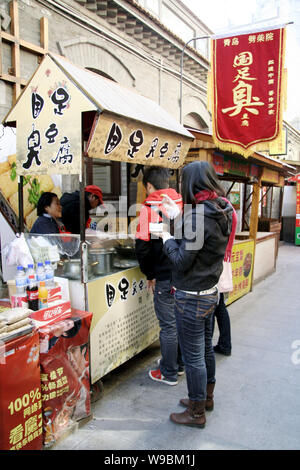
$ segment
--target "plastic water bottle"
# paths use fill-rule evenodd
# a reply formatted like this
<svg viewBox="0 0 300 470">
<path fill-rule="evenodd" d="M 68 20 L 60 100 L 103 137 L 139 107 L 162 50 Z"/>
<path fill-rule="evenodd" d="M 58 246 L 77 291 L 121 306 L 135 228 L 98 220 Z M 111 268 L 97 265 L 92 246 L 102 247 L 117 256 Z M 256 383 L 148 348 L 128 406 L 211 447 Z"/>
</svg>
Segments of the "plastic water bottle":
<svg viewBox="0 0 300 470">
<path fill-rule="evenodd" d="M 36 275 L 33 264 L 28 264 L 28 267 L 26 271 L 27 281 L 27 286 L 29 283 L 29 276 L 34 276 L 35 281 L 36 279 Z"/>
<path fill-rule="evenodd" d="M 15 277 L 16 290 L 16 294 L 11 296 L 11 303 L 12 307 L 19 307 L 28 308 L 27 294 L 26 291 L 27 283 L 27 279 L 25 271 L 24 271 L 22 266 L 18 266 L 17 269 L 17 273 Z"/>
<path fill-rule="evenodd" d="M 36 279 L 38 283 L 38 285 L 41 281 L 45 281 L 46 280 L 46 276 L 44 266 L 42 262 L 38 262 L 37 264 L 36 275 Z"/>
<path fill-rule="evenodd" d="M 45 263 L 45 276 L 46 286 L 48 289 L 51 288 L 55 287 L 54 275 L 54 271 L 49 260 L 46 260 Z"/>
<path fill-rule="evenodd" d="M 28 308 L 36 312 L 39 308 L 38 286 L 37 282 L 35 278 L 35 274 L 30 274 L 29 276 L 27 290 Z"/>
<path fill-rule="evenodd" d="M 25 291 L 27 284 L 27 277 L 25 272 L 22 266 L 18 266 L 17 269 L 17 273 L 15 279 L 16 289 L 16 293 L 22 294 L 26 292 Z"/>
</svg>

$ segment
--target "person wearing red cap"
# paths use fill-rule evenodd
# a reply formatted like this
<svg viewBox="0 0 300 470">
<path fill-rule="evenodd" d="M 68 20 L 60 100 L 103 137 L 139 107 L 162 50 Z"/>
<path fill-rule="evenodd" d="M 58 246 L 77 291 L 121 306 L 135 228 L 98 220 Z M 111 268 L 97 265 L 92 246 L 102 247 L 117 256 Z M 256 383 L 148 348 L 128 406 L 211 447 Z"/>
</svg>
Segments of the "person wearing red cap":
<svg viewBox="0 0 300 470">
<path fill-rule="evenodd" d="M 76 191 L 72 193 L 64 193 L 60 199 L 60 203 L 62 207 L 62 221 L 67 231 L 76 234 L 80 233 L 80 191 Z M 89 185 L 85 187 L 85 227 L 88 228 L 90 227 L 90 218 L 89 211 L 96 208 L 98 206 L 103 204 L 103 195 L 102 191 L 98 186 L 94 185 Z"/>
</svg>

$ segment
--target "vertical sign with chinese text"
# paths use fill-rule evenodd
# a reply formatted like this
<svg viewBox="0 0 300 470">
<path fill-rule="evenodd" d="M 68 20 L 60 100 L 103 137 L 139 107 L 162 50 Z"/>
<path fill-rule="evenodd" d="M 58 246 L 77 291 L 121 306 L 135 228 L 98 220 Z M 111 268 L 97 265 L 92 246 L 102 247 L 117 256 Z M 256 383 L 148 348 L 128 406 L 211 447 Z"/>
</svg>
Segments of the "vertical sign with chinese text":
<svg viewBox="0 0 300 470">
<path fill-rule="evenodd" d="M 8 122 L 17 121 L 17 174 L 25 176 L 40 174 L 81 174 L 81 157 L 82 149 L 81 128 L 82 112 L 96 109 L 94 104 L 84 95 L 74 83 L 49 56 L 46 56 L 24 90 L 15 106 L 6 118 Z"/>
<path fill-rule="evenodd" d="M 253 148 L 257 143 L 273 141 L 280 135 L 282 124 L 282 76 L 284 61 L 284 44 L 285 32 L 284 27 L 257 32 L 246 33 L 236 36 L 224 37 L 212 40 L 213 130 L 213 138 L 220 149 L 239 152 L 247 157 L 253 152 Z"/>
</svg>

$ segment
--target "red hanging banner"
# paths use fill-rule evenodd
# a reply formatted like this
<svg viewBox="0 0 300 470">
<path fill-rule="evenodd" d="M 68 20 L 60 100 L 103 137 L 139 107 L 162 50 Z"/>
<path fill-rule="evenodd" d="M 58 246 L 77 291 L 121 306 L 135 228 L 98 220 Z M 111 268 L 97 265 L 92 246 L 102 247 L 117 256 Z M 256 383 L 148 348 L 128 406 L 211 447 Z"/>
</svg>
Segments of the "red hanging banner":
<svg viewBox="0 0 300 470">
<path fill-rule="evenodd" d="M 272 141 L 279 136 L 282 126 L 282 84 L 284 57 L 285 31 L 284 27 L 257 32 L 244 33 L 238 36 L 231 36 L 212 39 L 212 89 L 213 135 L 216 145 L 222 150 L 240 153 L 246 157 L 252 154 L 257 143 Z"/>
</svg>

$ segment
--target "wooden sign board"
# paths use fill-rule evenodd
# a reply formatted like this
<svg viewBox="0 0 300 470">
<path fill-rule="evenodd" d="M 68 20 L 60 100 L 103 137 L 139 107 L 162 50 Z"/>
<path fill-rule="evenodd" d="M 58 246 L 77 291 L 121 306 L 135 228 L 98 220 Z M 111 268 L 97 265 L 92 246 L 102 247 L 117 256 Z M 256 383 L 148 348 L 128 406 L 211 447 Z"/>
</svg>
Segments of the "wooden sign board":
<svg viewBox="0 0 300 470">
<path fill-rule="evenodd" d="M 105 112 L 100 115 L 98 120 L 95 124 L 94 131 L 91 132 L 90 140 L 88 144 L 87 152 L 89 157 L 107 159 L 125 162 L 133 164 L 154 165 L 175 169 L 182 166 L 191 143 L 191 139 L 181 135 L 131 119 Z"/>
<path fill-rule="evenodd" d="M 81 127 L 82 111 L 96 110 L 95 105 L 83 94 L 49 56 L 46 56 L 28 84 L 14 107 L 6 118 L 6 122 L 17 121 L 17 174 L 25 176 L 39 174 L 81 174 L 81 156 L 82 150 Z"/>
</svg>

